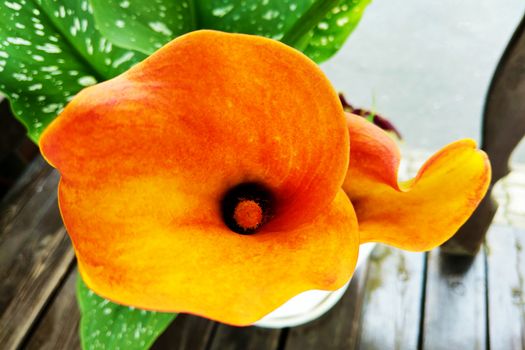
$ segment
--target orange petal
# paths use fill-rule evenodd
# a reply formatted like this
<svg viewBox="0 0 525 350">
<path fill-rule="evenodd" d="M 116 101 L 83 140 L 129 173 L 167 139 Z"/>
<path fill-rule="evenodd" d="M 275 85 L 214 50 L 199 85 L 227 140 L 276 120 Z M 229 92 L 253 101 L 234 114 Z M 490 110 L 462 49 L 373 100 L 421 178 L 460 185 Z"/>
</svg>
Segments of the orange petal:
<svg viewBox="0 0 525 350">
<path fill-rule="evenodd" d="M 356 217 L 350 202 L 342 189 L 327 211 L 310 223 L 292 230 L 277 232 L 260 232 L 253 235 L 239 235 L 217 225 L 206 224 L 179 226 L 165 218 L 154 223 L 150 218 L 134 217 L 129 221 L 111 213 L 104 214 L 105 206 L 97 193 L 79 195 L 76 190 L 66 185 L 60 185 L 60 201 L 63 214 L 67 219 L 68 232 L 90 232 L 89 239 L 79 238 L 74 239 L 81 274 L 87 285 L 99 294 L 117 302 L 146 309 L 192 313 L 233 325 L 248 325 L 258 320 L 300 292 L 311 289 L 336 290 L 350 279 L 356 263 L 359 242 Z M 142 184 L 137 190 L 161 203 L 166 197 L 163 190 Z M 97 227 L 90 221 L 85 222 L 85 213 L 91 211 L 98 214 Z M 131 214 L 144 205 L 133 199 L 130 203 Z M 135 237 L 128 237 L 132 231 Z"/>
<path fill-rule="evenodd" d="M 343 187 L 354 205 L 358 219 L 361 243 L 368 242 L 382 242 L 404 249 L 415 251 L 429 250 L 441 244 L 452 236 L 468 218 L 486 193 L 490 180 L 490 164 L 485 153 L 476 149 L 474 140 L 460 140 L 445 147 L 430 158 L 423 166 L 414 179 L 397 184 L 397 174 L 400 158 L 396 144 L 380 129 L 358 116 L 347 114 L 351 143 L 351 153 L 349 169 Z"/>
<path fill-rule="evenodd" d="M 279 212 L 287 212 L 286 220 L 271 223 L 276 227 L 307 222 L 325 209 L 341 186 L 348 166 L 348 135 L 343 111 L 336 93 L 318 66 L 298 51 L 276 41 L 254 36 L 207 31 L 198 31 L 177 38 L 141 63 L 119 77 L 83 90 L 47 129 L 40 143 L 42 154 L 71 181 L 83 182 L 90 187 L 107 180 L 121 183 L 121 177 L 154 176 L 161 174 L 179 179 L 179 186 L 192 187 L 192 193 L 206 192 L 206 196 L 219 197 L 229 188 L 241 182 L 262 182 L 276 193 Z"/>
<path fill-rule="evenodd" d="M 248 323 L 268 312 L 293 294 L 315 286 L 329 288 L 341 285 L 341 274 L 307 272 L 306 268 L 328 271 L 328 265 L 315 269 L 313 261 L 323 260 L 327 249 L 343 242 L 335 239 L 342 233 L 352 234 L 347 228 L 334 226 L 341 215 L 327 213 L 342 185 L 348 164 L 348 135 L 344 114 L 336 93 L 318 67 L 301 53 L 278 42 L 260 37 L 201 30 L 178 38 L 121 76 L 83 90 L 41 136 L 41 150 L 46 159 L 61 171 L 60 202 L 63 219 L 73 241 L 86 283 L 97 292 L 115 301 L 157 310 L 193 312 L 229 323 Z M 275 201 L 271 216 L 252 237 L 240 236 L 227 228 L 221 216 L 221 200 L 231 187 L 250 182 L 261 184 L 270 191 Z M 316 227 L 316 232 L 303 233 L 301 226 Z M 253 209 L 236 215 L 245 219 L 253 213 Z M 246 226 L 257 225 L 253 218 L 244 222 Z M 315 225 L 331 227 L 333 235 Z M 337 263 L 344 258 L 334 257 L 327 262 Z M 345 279 L 353 265 L 347 264 Z M 234 307 L 236 298 L 246 298 Z M 314 225 L 314 220 L 335 220 L 319 223 Z M 249 300 L 257 304 L 251 309 Z M 344 256 L 354 252 L 340 252 Z"/>
</svg>

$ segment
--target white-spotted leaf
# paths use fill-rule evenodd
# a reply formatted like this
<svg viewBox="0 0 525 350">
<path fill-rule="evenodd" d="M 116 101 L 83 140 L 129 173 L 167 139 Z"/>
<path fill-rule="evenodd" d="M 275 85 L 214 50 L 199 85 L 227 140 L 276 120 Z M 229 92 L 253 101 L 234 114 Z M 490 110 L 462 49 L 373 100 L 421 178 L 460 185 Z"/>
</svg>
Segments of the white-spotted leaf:
<svg viewBox="0 0 525 350">
<path fill-rule="evenodd" d="M 163 0 L 142 1 L 138 0 L 91 0 L 94 8 L 95 18 L 105 36 L 115 43 L 122 46 L 149 54 L 175 37 L 188 31 L 200 29 L 214 29 L 224 31 L 259 35 L 282 41 L 301 50 L 318 62 L 326 60 L 338 50 L 359 21 L 364 9 L 371 0 L 247 0 L 243 1 L 227 0 L 183 0 L 179 1 Z"/>
<path fill-rule="evenodd" d="M 125 0 L 92 0 L 95 10 L 95 18 L 100 30 L 116 44 L 120 46 L 141 51 L 145 53 L 150 54 L 172 39 L 180 35 L 196 29 L 194 3 L 190 0 L 175 1 L 153 0 L 147 1 Z"/>
<path fill-rule="evenodd" d="M 77 293 L 81 314 L 81 320 L 80 331 L 82 347 L 85 350 L 140 350 L 149 349 L 155 340 L 175 318 L 177 314 L 141 310 L 113 303 L 97 295 L 86 286 L 78 274 L 77 279 Z"/>
<path fill-rule="evenodd" d="M 110 78 L 124 71 L 145 57 L 142 53 L 118 48 L 102 36 L 96 29 L 92 13 L 92 9 L 87 0 L 46 1 L 42 0 L 14 0 L 0 2 L 0 90 L 9 98 L 14 115 L 27 127 L 29 136 L 37 143 L 41 133 L 78 91 L 85 87 Z"/>
<path fill-rule="evenodd" d="M 358 24 L 363 14 L 366 7 L 372 0 L 342 0 L 329 11 L 323 20 L 321 20 L 309 34 L 310 38 L 306 47 L 303 49 L 304 53 L 317 62 L 322 62 L 328 59 L 336 53 L 342 46 L 348 37 Z"/>
</svg>

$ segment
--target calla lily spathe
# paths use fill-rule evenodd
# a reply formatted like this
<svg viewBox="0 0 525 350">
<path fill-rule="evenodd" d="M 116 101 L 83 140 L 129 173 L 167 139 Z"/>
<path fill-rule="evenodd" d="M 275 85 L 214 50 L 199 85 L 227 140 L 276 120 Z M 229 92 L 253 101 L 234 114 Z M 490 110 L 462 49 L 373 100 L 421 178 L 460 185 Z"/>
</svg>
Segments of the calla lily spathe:
<svg viewBox="0 0 525 350">
<path fill-rule="evenodd" d="M 128 72 L 80 92 L 44 133 L 39 143 L 45 159 L 60 171 L 59 204 L 64 223 L 73 242 L 81 275 L 93 291 L 115 302 L 151 310 L 192 313 L 235 325 L 250 325 L 298 293 L 311 289 L 335 290 L 344 285 L 353 274 L 360 242 L 379 241 L 414 250 L 432 249 L 450 237 L 472 212 L 487 190 L 490 173 L 487 157 L 468 140 L 447 147 L 429 160 L 416 179 L 404 184 L 396 183 L 399 154 L 395 145 L 381 130 L 357 117 L 345 114 L 333 88 L 317 66 L 301 53 L 276 41 L 254 36 L 207 31 L 198 31 L 177 38 Z M 240 187 L 239 204 L 225 214 L 224 197 Z M 243 184 L 257 184 L 262 190 L 242 195 Z M 228 215 L 242 230 L 237 232 L 228 223 Z M 268 192 L 268 200 L 259 198 L 258 192 Z"/>
</svg>

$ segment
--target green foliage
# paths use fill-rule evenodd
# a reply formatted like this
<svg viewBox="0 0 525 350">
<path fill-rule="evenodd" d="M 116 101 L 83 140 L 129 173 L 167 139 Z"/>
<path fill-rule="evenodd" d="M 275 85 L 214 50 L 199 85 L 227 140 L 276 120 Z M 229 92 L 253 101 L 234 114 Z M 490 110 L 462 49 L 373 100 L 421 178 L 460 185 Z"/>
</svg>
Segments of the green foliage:
<svg viewBox="0 0 525 350">
<path fill-rule="evenodd" d="M 104 35 L 118 45 L 150 54 L 175 37 L 189 31 L 200 29 L 214 29 L 229 32 L 235 32 L 259 35 L 282 41 L 303 51 L 317 62 L 322 62 L 337 52 L 359 21 L 364 10 L 370 0 L 247 0 L 243 1 L 229 0 L 184 0 L 180 1 L 164 0 L 143 1 L 139 0 L 92 0 L 96 21 Z"/>
<path fill-rule="evenodd" d="M 65 0 L 59 1 L 29 0 L 12 0 L 0 3 L 0 89 L 9 99 L 15 115 L 27 128 L 29 136 L 37 143 L 41 133 L 78 91 L 85 87 L 115 76 L 128 69 L 174 37 L 196 29 L 205 28 L 261 35 L 282 41 L 301 50 L 318 62 L 328 59 L 340 48 L 360 19 L 364 9 L 370 0 L 248 0 L 244 1 L 220 0 L 184 0 L 180 1 L 164 0 L 91 0 L 94 7 L 95 16 L 88 0 Z M 102 36 L 95 26 L 95 18 L 97 24 L 106 36 Z"/>
<path fill-rule="evenodd" d="M 308 35 L 309 38 L 307 46 L 303 49 L 304 53 L 317 62 L 321 62 L 325 61 L 334 55 L 341 47 L 360 21 L 366 7 L 372 0 L 360 0 L 346 1 L 342 0 L 326 14 L 326 15 Z"/>
<path fill-rule="evenodd" d="M 17 118 L 27 127 L 29 136 L 37 143 L 41 133 L 78 91 L 85 87 L 110 78 L 128 69 L 133 65 L 144 58 L 144 54 L 116 47 L 96 30 L 91 8 L 87 0 L 43 1 L 13 0 L 0 2 L 0 89 L 10 100 L 12 109 Z"/>
<path fill-rule="evenodd" d="M 176 316 L 177 314 L 163 313 L 141 310 L 116 304 L 98 296 L 86 287 L 79 274 L 77 280 L 77 296 L 82 316 L 80 328 L 81 341 L 83 350 L 115 350 L 119 349 L 126 350 L 137 350 L 148 349 L 159 335 L 163 332 Z"/>
</svg>

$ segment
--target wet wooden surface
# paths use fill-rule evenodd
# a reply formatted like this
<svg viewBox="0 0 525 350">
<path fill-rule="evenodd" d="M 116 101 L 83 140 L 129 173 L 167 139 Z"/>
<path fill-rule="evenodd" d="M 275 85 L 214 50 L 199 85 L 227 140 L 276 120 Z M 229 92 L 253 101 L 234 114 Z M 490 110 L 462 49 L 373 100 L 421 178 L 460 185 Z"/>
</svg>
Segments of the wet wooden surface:
<svg viewBox="0 0 525 350">
<path fill-rule="evenodd" d="M 427 254 L 409 253 L 382 246 L 376 249 L 366 265 L 357 273 L 344 297 L 331 311 L 311 323 L 290 329 L 276 330 L 251 327 L 241 328 L 232 327 L 189 315 L 180 315 L 154 345 L 153 349 L 262 349 L 289 350 L 308 349 L 525 349 L 525 230 L 507 225 L 492 224 L 484 250 L 474 259 L 445 256 L 436 251 Z M 75 286 L 76 270 L 71 246 L 60 220 L 56 202 L 57 174 L 38 158 L 0 204 L 0 349 L 80 349 L 78 334 L 79 314 L 75 298 Z"/>
</svg>

